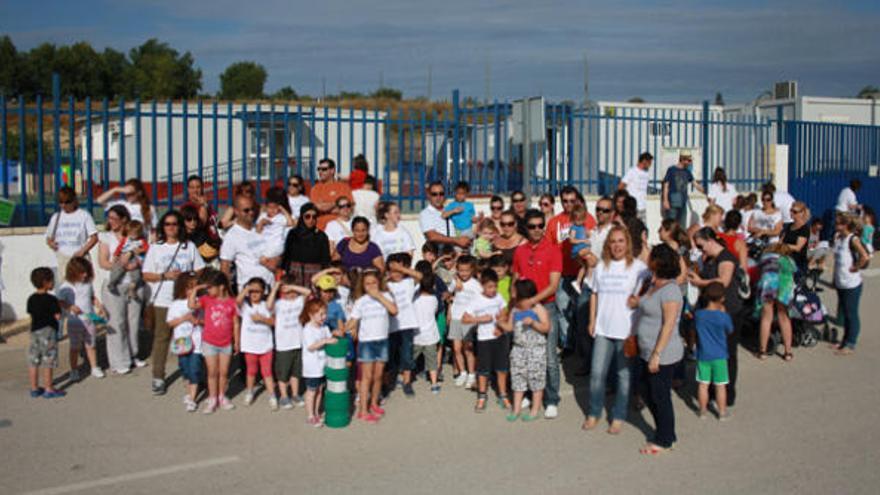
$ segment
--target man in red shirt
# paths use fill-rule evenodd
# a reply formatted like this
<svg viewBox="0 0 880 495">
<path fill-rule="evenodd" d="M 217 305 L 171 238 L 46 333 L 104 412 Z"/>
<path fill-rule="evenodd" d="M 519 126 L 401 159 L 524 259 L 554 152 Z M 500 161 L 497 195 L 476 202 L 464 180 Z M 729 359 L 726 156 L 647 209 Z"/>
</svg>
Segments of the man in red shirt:
<svg viewBox="0 0 880 495">
<path fill-rule="evenodd" d="M 563 211 L 550 219 L 546 231 L 546 239 L 560 250 L 563 266 L 560 283 L 556 295 L 556 305 L 560 315 L 559 328 L 560 344 L 565 351 L 574 351 L 578 345 L 585 345 L 587 322 L 578 322 L 578 315 L 588 315 L 587 311 L 590 297 L 589 289 L 575 287 L 577 276 L 581 265 L 579 261 L 571 256 L 571 244 L 569 234 L 572 224 L 570 217 L 572 209 L 579 204 L 585 206 L 585 200 L 578 190 L 572 186 L 566 186 L 561 189 L 560 195 Z M 587 213 L 583 226 L 588 234 L 596 227 L 596 222 L 593 216 Z"/>
<path fill-rule="evenodd" d="M 561 251 L 545 237 L 545 225 L 543 213 L 535 209 L 529 209 L 525 215 L 525 223 L 528 235 L 528 242 L 519 246 L 514 253 L 513 262 L 514 280 L 526 279 L 534 281 L 538 291 L 532 302 L 542 304 L 547 311 L 552 324 L 547 340 L 547 376 L 544 396 L 545 418 L 552 419 L 558 416 L 560 376 L 557 348 L 559 331 L 556 299 L 563 267 Z"/>
<path fill-rule="evenodd" d="M 336 180 L 336 166 L 334 160 L 327 158 L 323 158 L 319 163 L 317 170 L 319 175 L 319 179 L 311 189 L 309 196 L 311 201 L 318 209 L 320 213 L 317 225 L 319 229 L 323 230 L 329 222 L 333 220 L 337 217 L 336 202 L 338 198 L 343 196 L 353 203 L 354 201 L 351 190 L 348 184 L 342 181 Z"/>
</svg>

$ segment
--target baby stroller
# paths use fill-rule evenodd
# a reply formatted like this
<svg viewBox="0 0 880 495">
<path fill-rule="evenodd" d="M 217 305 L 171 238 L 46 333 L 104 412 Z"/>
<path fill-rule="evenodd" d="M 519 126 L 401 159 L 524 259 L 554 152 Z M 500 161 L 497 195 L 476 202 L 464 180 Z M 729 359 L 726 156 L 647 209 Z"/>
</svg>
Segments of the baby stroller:
<svg viewBox="0 0 880 495">
<path fill-rule="evenodd" d="M 793 344 L 799 347 L 809 348 L 814 346 L 821 340 L 835 341 L 837 330 L 831 327 L 827 317 L 828 313 L 816 292 L 808 287 L 808 277 L 800 277 L 795 288 L 788 312 L 792 323 Z M 774 324 L 767 347 L 768 352 L 775 353 L 778 346 L 783 342 L 777 326 Z"/>
</svg>

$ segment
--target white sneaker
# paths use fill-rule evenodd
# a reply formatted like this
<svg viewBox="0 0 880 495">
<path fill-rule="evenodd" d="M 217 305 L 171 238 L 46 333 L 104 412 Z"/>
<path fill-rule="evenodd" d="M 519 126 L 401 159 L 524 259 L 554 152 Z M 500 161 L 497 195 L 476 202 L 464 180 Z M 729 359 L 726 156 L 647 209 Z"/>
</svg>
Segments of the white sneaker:
<svg viewBox="0 0 880 495">
<path fill-rule="evenodd" d="M 468 374 L 466 383 L 465 388 L 470 389 L 474 388 L 477 382 L 475 374 Z"/>
<path fill-rule="evenodd" d="M 521 404 L 521 408 L 524 409 L 524 410 L 529 408 L 531 404 L 530 400 L 528 397 L 524 397 L 522 400 Z"/>
<path fill-rule="evenodd" d="M 277 397 L 273 396 L 269 398 L 269 402 L 270 408 L 273 411 L 277 411 L 279 407 L 279 403 Z"/>
<path fill-rule="evenodd" d="M 544 415 L 545 419 L 553 419 L 557 418 L 558 414 L 558 407 L 555 405 L 550 405 L 545 408 Z"/>
<path fill-rule="evenodd" d="M 81 378 L 80 373 L 78 369 L 74 369 L 69 372 L 68 378 L 69 377 L 69 382 L 76 382 L 80 380 Z"/>
<path fill-rule="evenodd" d="M 454 382 L 455 386 L 460 387 L 464 386 L 466 381 L 467 381 L 467 373 L 461 373 L 455 378 Z"/>
<path fill-rule="evenodd" d="M 125 375 L 129 373 L 130 373 L 131 370 L 128 368 L 124 368 L 120 369 L 116 369 L 112 372 L 116 375 Z"/>
<path fill-rule="evenodd" d="M 191 399 L 187 394 L 185 397 L 184 395 L 184 401 L 183 401 L 187 412 L 195 412 L 197 409 L 197 405 L 195 401 Z"/>
<path fill-rule="evenodd" d="M 91 376 L 95 378 L 103 378 L 105 377 L 105 373 L 103 371 L 100 367 L 96 367 L 91 369 Z"/>
<path fill-rule="evenodd" d="M 248 406 L 252 404 L 254 400 L 254 395 L 253 391 L 248 390 L 245 394 L 244 400 L 244 404 Z"/>
<path fill-rule="evenodd" d="M 135 359 L 134 362 L 134 366 L 137 368 L 141 368 L 146 367 L 148 363 L 146 361 L 138 359 Z"/>
<path fill-rule="evenodd" d="M 224 395 L 220 397 L 219 401 L 219 405 L 222 410 L 226 411 L 230 411 L 235 409 L 235 405 Z"/>
</svg>

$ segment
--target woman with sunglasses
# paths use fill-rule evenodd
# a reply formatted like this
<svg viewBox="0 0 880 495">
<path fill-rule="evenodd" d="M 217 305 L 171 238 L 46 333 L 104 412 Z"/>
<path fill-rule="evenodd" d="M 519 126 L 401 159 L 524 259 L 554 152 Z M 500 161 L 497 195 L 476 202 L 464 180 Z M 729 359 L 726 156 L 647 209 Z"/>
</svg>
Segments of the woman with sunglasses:
<svg viewBox="0 0 880 495">
<path fill-rule="evenodd" d="M 517 231 L 524 237 L 528 237 L 528 230 L 526 224 L 525 217 L 529 207 L 529 202 L 525 194 L 521 191 L 514 191 L 511 195 L 511 210 L 515 214 L 517 223 Z"/>
<path fill-rule="evenodd" d="M 209 264 L 215 260 L 219 254 L 219 249 L 221 245 L 221 240 L 212 236 L 205 225 L 201 220 L 199 211 L 194 205 L 188 204 L 182 207 L 180 211 L 183 218 L 184 231 L 187 239 L 195 245 L 206 264 Z"/>
<path fill-rule="evenodd" d="M 89 251 L 98 243 L 98 232 L 93 218 L 90 213 L 79 207 L 75 190 L 67 186 L 60 188 L 57 194 L 59 209 L 50 219 L 46 232 L 46 243 L 55 253 L 58 264 L 58 274 L 66 274 L 66 265 L 71 258 L 88 256 Z"/>
<path fill-rule="evenodd" d="M 299 209 L 297 224 L 287 235 L 280 265 L 281 269 L 295 278 L 294 283 L 301 286 L 309 286 L 313 276 L 328 266 L 331 260 L 331 244 L 326 234 L 317 228 L 318 210 L 314 204 L 307 203 Z"/>
<path fill-rule="evenodd" d="M 382 252 L 377 244 L 370 241 L 370 223 L 365 217 L 355 217 L 351 224 L 352 236 L 339 241 L 336 247 L 336 255 L 341 261 L 345 270 L 374 268 L 383 273 L 385 266 Z"/>
<path fill-rule="evenodd" d="M 155 209 L 150 203 L 143 182 L 135 178 L 126 181 L 124 185 L 114 187 L 107 190 L 96 198 L 96 202 L 105 207 L 105 211 L 116 205 L 122 205 L 128 210 L 131 219 L 141 221 L 149 234 L 154 233 L 158 224 L 157 220 L 158 216 Z M 123 195 L 122 199 L 113 200 L 112 198 L 118 195 Z"/>
<path fill-rule="evenodd" d="M 545 218 L 545 222 L 549 222 L 550 219 L 554 217 L 555 213 L 555 200 L 554 196 L 548 193 L 545 193 L 540 196 L 539 201 L 539 207 Z"/>
<path fill-rule="evenodd" d="M 791 208 L 792 223 L 785 225 L 782 232 L 781 239 L 784 244 L 788 245 L 791 251 L 791 257 L 794 261 L 798 269 L 798 276 L 806 275 L 808 262 L 807 253 L 810 234 L 810 211 L 804 202 L 796 201 Z"/>
<path fill-rule="evenodd" d="M 163 215 L 159 223 L 160 227 L 157 233 L 157 240 L 151 244 L 144 261 L 143 278 L 150 285 L 151 303 L 154 322 L 152 352 L 152 391 L 155 396 L 165 394 L 165 370 L 172 330 L 166 322 L 167 312 L 174 299 L 173 294 L 175 280 L 183 273 L 198 272 L 204 268 L 205 264 L 194 243 L 187 241 L 183 217 L 178 211 L 172 210 Z"/>
<path fill-rule="evenodd" d="M 337 215 L 335 219 L 330 220 L 324 228 L 332 247 L 336 245 L 345 238 L 351 237 L 352 233 L 353 202 L 348 198 L 344 196 L 339 196 L 335 202 Z"/>
<path fill-rule="evenodd" d="M 500 214 L 499 225 L 500 235 L 496 236 L 493 243 L 494 249 L 501 252 L 504 257 L 508 260 L 508 264 L 512 263 L 514 253 L 518 247 L 526 242 L 525 238 L 518 230 L 518 225 L 516 213 L 510 209 Z"/>
<path fill-rule="evenodd" d="M 497 195 L 493 195 L 490 200 L 490 217 L 496 225 L 500 232 L 501 227 L 500 224 L 502 214 L 504 210 L 504 201 L 502 197 Z"/>
<path fill-rule="evenodd" d="M 775 243 L 778 239 L 783 227 L 783 216 L 780 210 L 775 206 L 772 193 L 765 191 L 761 195 L 762 209 L 755 211 L 750 220 L 749 231 L 754 238 L 760 239 L 769 244 Z"/>
<path fill-rule="evenodd" d="M 296 219 L 302 207 L 309 202 L 309 198 L 304 194 L 305 190 L 305 180 L 299 175 L 291 175 L 287 181 L 287 197 L 290 211 L 292 216 Z"/>
<path fill-rule="evenodd" d="M 142 367 L 147 364 L 139 358 L 138 333 L 140 326 L 144 301 L 144 287 L 135 287 L 132 292 L 133 278 L 127 273 L 120 281 L 116 291 L 111 291 L 107 282 L 103 284 L 101 300 L 109 315 L 108 331 L 106 338 L 106 348 L 110 369 L 115 374 L 128 374 L 132 366 Z M 128 223 L 132 220 L 128 210 L 124 205 L 114 205 L 107 210 L 106 221 L 107 232 L 102 232 L 99 236 L 98 266 L 108 272 L 121 264 L 127 272 L 141 269 L 138 262 L 124 262 L 132 258 L 128 252 L 117 257 L 113 255 L 121 243 L 125 244 Z"/>
</svg>

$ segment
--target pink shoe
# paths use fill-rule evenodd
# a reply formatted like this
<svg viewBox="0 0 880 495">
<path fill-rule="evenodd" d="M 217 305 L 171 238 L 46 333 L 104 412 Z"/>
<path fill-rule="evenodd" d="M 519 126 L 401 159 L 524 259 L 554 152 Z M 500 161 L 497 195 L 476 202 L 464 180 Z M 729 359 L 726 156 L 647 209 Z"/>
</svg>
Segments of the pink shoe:
<svg viewBox="0 0 880 495">
<path fill-rule="evenodd" d="M 230 411 L 234 409 L 235 409 L 235 405 L 224 395 L 220 397 L 219 401 L 219 405 L 222 410 L 226 411 Z"/>
<path fill-rule="evenodd" d="M 361 413 L 357 415 L 357 419 L 358 419 L 367 423 L 371 424 L 375 424 L 379 422 L 380 418 L 377 416 L 371 413 L 363 414 Z"/>
<path fill-rule="evenodd" d="M 212 414 L 217 408 L 217 401 L 215 398 L 211 398 L 207 400 L 205 407 L 202 411 L 202 413 L 208 415 L 208 414 Z"/>
<path fill-rule="evenodd" d="M 375 415 L 381 417 L 385 415 L 385 410 L 382 408 L 378 406 L 371 406 L 370 408 L 370 412 Z"/>
<path fill-rule="evenodd" d="M 307 424 L 316 428 L 321 428 L 323 425 L 323 423 L 319 417 L 309 417 L 306 422 Z"/>
</svg>

